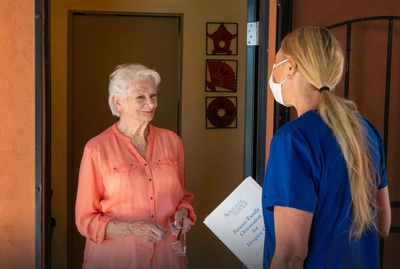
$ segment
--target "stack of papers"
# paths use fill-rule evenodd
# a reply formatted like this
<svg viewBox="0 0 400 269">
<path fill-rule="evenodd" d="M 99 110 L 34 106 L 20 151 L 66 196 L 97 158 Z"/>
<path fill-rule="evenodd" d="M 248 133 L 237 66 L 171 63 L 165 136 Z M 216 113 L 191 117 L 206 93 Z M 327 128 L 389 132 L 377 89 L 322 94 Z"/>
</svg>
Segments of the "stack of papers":
<svg viewBox="0 0 400 269">
<path fill-rule="evenodd" d="M 262 189 L 253 178 L 248 177 L 204 220 L 205 225 L 238 257 L 245 266 L 250 269 L 262 268 L 265 230 L 262 212 L 261 197 Z"/>
</svg>

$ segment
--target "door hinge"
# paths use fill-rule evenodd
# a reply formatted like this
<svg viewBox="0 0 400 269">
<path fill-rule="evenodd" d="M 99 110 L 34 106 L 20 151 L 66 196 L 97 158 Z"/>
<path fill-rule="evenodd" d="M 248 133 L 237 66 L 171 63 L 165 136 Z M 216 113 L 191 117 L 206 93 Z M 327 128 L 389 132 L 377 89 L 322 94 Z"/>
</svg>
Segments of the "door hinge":
<svg viewBox="0 0 400 269">
<path fill-rule="evenodd" d="M 250 22 L 248 23 L 247 24 L 247 46 L 257 46 L 258 44 L 259 26 L 259 22 Z"/>
</svg>

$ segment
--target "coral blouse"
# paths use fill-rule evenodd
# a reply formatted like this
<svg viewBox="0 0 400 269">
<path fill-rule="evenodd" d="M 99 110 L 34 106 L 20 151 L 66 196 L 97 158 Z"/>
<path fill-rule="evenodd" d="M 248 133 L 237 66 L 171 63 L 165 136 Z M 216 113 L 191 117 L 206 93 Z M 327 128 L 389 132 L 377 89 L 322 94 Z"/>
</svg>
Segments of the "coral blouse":
<svg viewBox="0 0 400 269">
<path fill-rule="evenodd" d="M 86 239 L 83 268 L 150 268 L 154 269 L 181 268 L 187 268 L 187 258 L 177 256 L 170 245 L 177 239 L 171 233 L 168 223 L 173 221 L 175 212 L 182 208 L 187 208 L 193 225 L 196 220 L 196 216 L 191 205 L 194 198 L 193 194 L 185 190 L 184 161 L 183 145 L 178 135 L 168 130 L 149 125 L 148 145 L 145 159 L 140 155 L 133 146 L 129 137 L 124 136 L 114 124 L 102 133 L 91 139 L 85 146 L 81 163 L 75 211 L 76 215 L 76 224 L 79 231 Z M 108 222 L 113 219 L 125 221 L 130 220 L 143 220 L 160 224 L 168 232 L 164 239 L 158 243 L 146 242 L 139 238 L 132 236 L 127 236 L 119 238 L 105 239 L 105 233 Z"/>
</svg>

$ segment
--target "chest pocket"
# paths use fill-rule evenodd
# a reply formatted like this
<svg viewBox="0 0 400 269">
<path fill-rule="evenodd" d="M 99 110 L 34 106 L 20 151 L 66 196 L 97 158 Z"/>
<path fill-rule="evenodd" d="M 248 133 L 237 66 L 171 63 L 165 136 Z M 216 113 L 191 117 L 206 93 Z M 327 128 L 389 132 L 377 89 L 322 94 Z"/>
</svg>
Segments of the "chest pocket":
<svg viewBox="0 0 400 269">
<path fill-rule="evenodd" d="M 160 178 L 165 179 L 169 178 L 171 180 L 172 178 L 174 182 L 175 180 L 179 183 L 178 166 L 178 161 L 172 158 L 161 158 L 163 159 L 158 159 L 157 163 L 158 165 L 157 174 L 160 175 Z"/>
<path fill-rule="evenodd" d="M 117 195 L 122 198 L 129 194 L 134 188 L 140 188 L 140 186 L 136 186 L 140 181 L 134 179 L 142 178 L 138 175 L 140 169 L 138 169 L 137 165 L 130 163 L 125 164 L 120 164 L 116 165 L 110 169 L 110 173 L 104 176 L 104 182 L 103 180 L 105 195 L 107 197 L 112 197 L 113 195 Z"/>
<path fill-rule="evenodd" d="M 159 165 L 174 166 L 178 164 L 178 162 L 176 160 L 172 159 L 159 159 L 158 162 Z"/>
<path fill-rule="evenodd" d="M 115 173 L 126 173 L 133 170 L 137 168 L 137 166 L 133 164 L 122 164 L 120 165 L 114 166 L 113 171 Z"/>
</svg>

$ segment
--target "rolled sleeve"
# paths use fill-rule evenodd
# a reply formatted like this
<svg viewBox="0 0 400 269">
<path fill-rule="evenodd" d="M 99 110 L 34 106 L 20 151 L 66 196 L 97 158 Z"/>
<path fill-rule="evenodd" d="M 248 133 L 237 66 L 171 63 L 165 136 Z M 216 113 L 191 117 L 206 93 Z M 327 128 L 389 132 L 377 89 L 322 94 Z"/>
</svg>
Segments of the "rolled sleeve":
<svg viewBox="0 0 400 269">
<path fill-rule="evenodd" d="M 96 243 L 100 243 L 104 240 L 105 236 L 106 227 L 111 218 L 105 215 L 101 211 L 100 201 L 103 194 L 103 187 L 101 177 L 96 164 L 96 159 L 93 155 L 93 152 L 87 147 L 85 147 L 81 163 L 75 209 L 76 223 L 77 228 L 81 235 Z"/>
<path fill-rule="evenodd" d="M 197 219 L 197 217 L 194 211 L 194 208 L 189 204 L 182 203 L 177 206 L 176 211 L 181 210 L 179 209 L 186 208 L 188 211 L 188 216 L 191 220 L 192 221 L 192 225 L 194 225 Z"/>
</svg>

